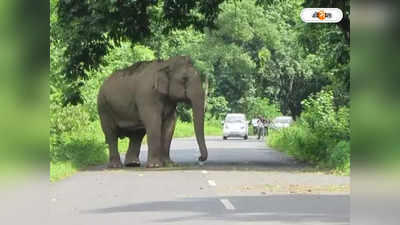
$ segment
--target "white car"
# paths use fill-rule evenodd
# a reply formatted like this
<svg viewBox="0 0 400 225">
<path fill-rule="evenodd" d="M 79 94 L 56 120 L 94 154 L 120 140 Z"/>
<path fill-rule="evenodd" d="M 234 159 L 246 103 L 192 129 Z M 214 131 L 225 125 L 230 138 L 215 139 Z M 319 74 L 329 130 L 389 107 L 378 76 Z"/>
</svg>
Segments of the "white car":
<svg viewBox="0 0 400 225">
<path fill-rule="evenodd" d="M 271 125 L 269 126 L 273 129 L 277 129 L 286 128 L 290 126 L 293 122 L 293 121 L 292 117 L 288 116 L 280 116 L 273 119 Z"/>
<path fill-rule="evenodd" d="M 246 141 L 248 138 L 248 122 L 246 119 L 245 115 L 240 113 L 231 113 L 227 114 L 225 119 L 223 123 L 224 124 L 223 129 L 223 139 L 225 140 L 229 137 L 243 137 Z"/>
</svg>

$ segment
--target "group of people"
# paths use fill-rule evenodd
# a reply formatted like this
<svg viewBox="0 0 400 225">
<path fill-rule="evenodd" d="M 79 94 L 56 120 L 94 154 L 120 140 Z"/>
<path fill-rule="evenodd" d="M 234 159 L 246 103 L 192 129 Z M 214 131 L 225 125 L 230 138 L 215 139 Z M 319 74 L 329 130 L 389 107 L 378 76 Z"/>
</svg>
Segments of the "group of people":
<svg viewBox="0 0 400 225">
<path fill-rule="evenodd" d="M 258 140 L 263 139 L 265 135 L 268 135 L 268 127 L 271 121 L 270 120 L 263 117 L 264 116 L 259 116 L 257 122 L 257 126 Z"/>
</svg>

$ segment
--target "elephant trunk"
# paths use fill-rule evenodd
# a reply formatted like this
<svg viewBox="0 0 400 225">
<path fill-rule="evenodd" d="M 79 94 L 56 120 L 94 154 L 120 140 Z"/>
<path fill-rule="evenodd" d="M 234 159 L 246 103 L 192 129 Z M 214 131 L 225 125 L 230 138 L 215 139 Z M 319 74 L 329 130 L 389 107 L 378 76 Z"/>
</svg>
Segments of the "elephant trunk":
<svg viewBox="0 0 400 225">
<path fill-rule="evenodd" d="M 208 157 L 208 153 L 207 148 L 205 143 L 204 130 L 204 112 L 205 114 L 204 105 L 204 92 L 200 87 L 200 91 L 196 93 L 198 94 L 191 96 L 193 97 L 189 97 L 191 101 L 192 105 L 193 115 L 194 125 L 194 129 L 197 141 L 200 151 L 201 155 L 199 158 L 200 161 L 206 161 Z"/>
</svg>

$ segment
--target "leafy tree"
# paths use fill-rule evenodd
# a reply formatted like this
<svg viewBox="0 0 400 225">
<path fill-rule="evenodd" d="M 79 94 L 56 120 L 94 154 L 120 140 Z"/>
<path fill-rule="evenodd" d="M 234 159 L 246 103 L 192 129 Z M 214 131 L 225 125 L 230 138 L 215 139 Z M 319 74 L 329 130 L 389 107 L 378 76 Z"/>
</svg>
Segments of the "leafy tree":
<svg viewBox="0 0 400 225">
<path fill-rule="evenodd" d="M 344 34 L 344 37 L 347 41 L 348 44 L 350 40 L 350 0 L 334 0 L 336 1 L 328 0 L 305 0 L 303 6 L 305 7 L 320 8 L 318 7 L 329 8 L 340 8 L 343 13 L 343 19 L 336 25 L 342 30 L 342 34 Z"/>
<path fill-rule="evenodd" d="M 219 97 L 214 97 L 208 98 L 207 111 L 208 112 L 212 115 L 211 116 L 217 119 L 223 119 L 230 110 L 229 106 L 228 108 L 228 103 L 223 96 L 217 96 Z"/>
<path fill-rule="evenodd" d="M 205 81 L 204 86 L 207 90 L 211 102 L 216 98 L 223 97 L 232 112 L 246 112 L 251 108 L 248 99 L 258 98 L 277 103 L 282 113 L 297 116 L 303 111 L 301 101 L 322 89 L 333 91 L 337 107 L 348 104 L 350 83 L 349 68 L 349 46 L 341 28 L 333 24 L 304 24 L 299 18 L 301 9 L 312 1 L 295 0 L 267 1 L 134 1 L 99 1 L 51 0 L 51 11 L 52 69 L 50 77 L 52 89 L 57 91 L 57 100 L 62 96 L 65 103 L 79 103 L 85 98 L 90 107 L 94 108 L 96 91 L 102 80 L 114 70 L 138 61 L 155 58 L 167 58 L 177 55 L 190 55 Z M 180 105 L 179 117 L 189 119 L 188 110 Z"/>
<path fill-rule="evenodd" d="M 279 108 L 277 105 L 271 103 L 267 98 L 254 97 L 250 97 L 245 100 L 248 101 L 248 102 L 247 119 L 256 118 L 261 115 L 265 118 L 273 119 L 274 117 L 279 116 L 280 113 Z"/>
<path fill-rule="evenodd" d="M 285 1 L 287 2 L 298 3 L 302 3 L 302 7 L 307 8 L 337 8 L 341 9 L 343 13 L 343 17 L 342 21 L 332 26 L 338 26 L 342 31 L 342 33 L 347 41 L 348 43 L 350 40 L 350 0 L 334 0 L 336 1 L 328 0 L 298 0 L 290 1 L 292 0 L 287 0 Z M 273 4 L 280 4 L 286 0 L 282 0 L 256 0 L 256 4 L 264 7 L 268 7 Z"/>
<path fill-rule="evenodd" d="M 66 61 L 63 73 L 69 85 L 65 101 L 75 104 L 83 101 L 80 91 L 80 89 L 84 83 L 79 80 L 88 78 L 88 71 L 97 70 L 104 62 L 104 56 L 108 54 L 110 50 L 116 46 L 120 46 L 121 42 L 126 40 L 132 43 L 141 43 L 152 37 L 153 31 L 150 26 L 152 20 L 164 20 L 166 24 L 165 28 L 163 32 L 167 33 L 174 29 L 182 29 L 192 26 L 197 30 L 201 30 L 205 27 L 215 28 L 215 20 L 220 12 L 219 6 L 223 0 L 198 1 L 199 0 L 166 0 L 162 1 L 152 0 L 112 0 L 108 1 L 80 0 L 59 0 L 57 5 L 58 25 L 64 33 L 60 35 L 61 41 L 65 43 L 66 47 L 64 54 Z M 157 6 L 162 7 L 162 14 L 160 18 L 152 8 Z"/>
</svg>

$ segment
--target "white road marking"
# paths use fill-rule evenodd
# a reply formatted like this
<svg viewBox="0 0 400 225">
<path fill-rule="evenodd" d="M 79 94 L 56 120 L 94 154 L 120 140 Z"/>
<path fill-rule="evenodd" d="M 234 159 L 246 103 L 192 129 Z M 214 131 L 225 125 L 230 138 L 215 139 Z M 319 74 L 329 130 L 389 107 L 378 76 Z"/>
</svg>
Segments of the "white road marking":
<svg viewBox="0 0 400 225">
<path fill-rule="evenodd" d="M 205 170 L 202 170 L 203 175 L 204 174 L 205 174 L 209 173 Z"/>
<path fill-rule="evenodd" d="M 208 184 L 211 186 L 216 186 L 216 184 L 214 180 L 208 180 Z"/>
<path fill-rule="evenodd" d="M 221 202 L 227 210 L 235 210 L 235 208 L 231 202 L 227 199 L 220 199 Z"/>
</svg>

